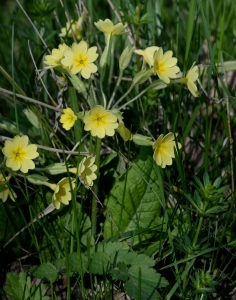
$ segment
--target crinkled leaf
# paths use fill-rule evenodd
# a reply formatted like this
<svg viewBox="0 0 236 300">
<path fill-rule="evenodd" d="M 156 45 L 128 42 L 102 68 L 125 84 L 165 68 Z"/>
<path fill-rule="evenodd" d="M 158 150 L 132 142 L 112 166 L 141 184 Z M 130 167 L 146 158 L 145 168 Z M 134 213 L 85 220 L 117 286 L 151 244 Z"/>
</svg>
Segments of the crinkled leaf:
<svg viewBox="0 0 236 300">
<path fill-rule="evenodd" d="M 68 255 L 69 266 L 69 269 L 78 273 L 81 271 L 80 261 L 80 257 L 77 255 L 79 254 L 74 252 Z M 83 272 L 86 272 L 88 264 L 88 262 L 87 257 L 83 254 L 81 254 L 81 262 L 83 270 Z"/>
<path fill-rule="evenodd" d="M 132 277 L 131 280 L 129 282 L 125 283 L 124 288 L 127 293 L 130 297 L 135 299 L 150 300 L 156 300 L 160 299 L 159 295 L 155 289 L 155 288 L 152 287 L 148 285 L 143 284 L 141 280 L 140 283 L 141 284 L 140 289 L 141 295 L 139 295 L 139 286 L 138 286 L 136 281 L 133 281 Z"/>
<path fill-rule="evenodd" d="M 113 254 L 111 256 L 111 264 L 116 264 L 120 262 L 124 262 L 127 265 L 131 266 L 136 265 L 142 267 L 150 267 L 155 265 L 155 261 L 151 258 L 147 256 L 144 254 L 139 254 L 135 252 L 129 252 L 128 250 L 124 249 L 120 249 L 119 251 L 113 252 Z"/>
<path fill-rule="evenodd" d="M 119 262 L 111 271 L 111 275 L 113 279 L 114 280 L 118 280 L 127 281 L 128 277 L 128 268 L 124 262 Z"/>
<path fill-rule="evenodd" d="M 104 233 L 105 238 L 109 238 L 122 232 L 125 232 L 135 230 L 142 228 L 150 229 L 159 225 L 158 218 L 160 212 L 161 206 L 159 201 L 160 197 L 160 192 L 158 183 L 157 166 L 153 160 L 152 155 L 152 150 L 147 147 L 142 147 L 140 153 L 135 162 L 120 179 L 116 181 L 108 197 L 105 202 L 111 216 L 115 223 L 119 228 L 118 232 L 109 216 L 106 219 Z M 137 237 L 136 242 L 141 242 L 141 240 L 146 238 L 145 235 Z"/>
<path fill-rule="evenodd" d="M 57 280 L 59 278 L 56 267 L 53 264 L 49 263 L 44 263 L 39 266 L 35 266 L 30 269 L 30 271 L 32 274 L 34 276 L 43 280 L 47 280 L 51 282 L 53 282 Z"/>
<path fill-rule="evenodd" d="M 154 288 L 159 288 L 167 286 L 169 284 L 167 280 L 158 273 L 152 268 L 145 267 L 141 267 L 137 265 L 133 265 L 129 268 L 128 272 L 131 279 L 132 277 L 133 282 L 137 284 L 138 286 L 139 279 L 141 275 L 141 280 L 142 284 L 151 286 Z"/>
<path fill-rule="evenodd" d="M 109 268 L 109 264 L 110 258 L 108 254 L 101 252 L 95 252 L 92 257 L 91 264 L 91 272 L 94 274 L 98 274 L 102 275 L 106 274 Z"/>
<path fill-rule="evenodd" d="M 8 285 L 5 286 L 5 290 L 12 300 L 17 300 L 28 299 L 30 296 L 30 288 L 31 282 L 30 277 L 27 277 L 26 273 L 22 272 L 19 275 L 19 279 L 16 273 L 11 272 L 7 274 L 7 279 Z"/>
<path fill-rule="evenodd" d="M 122 249 L 122 243 L 120 242 L 107 242 L 109 243 L 104 242 L 100 242 L 92 247 L 90 251 L 91 253 L 98 252 L 103 252 L 109 255 L 109 256 L 114 252 L 119 250 Z"/>
</svg>

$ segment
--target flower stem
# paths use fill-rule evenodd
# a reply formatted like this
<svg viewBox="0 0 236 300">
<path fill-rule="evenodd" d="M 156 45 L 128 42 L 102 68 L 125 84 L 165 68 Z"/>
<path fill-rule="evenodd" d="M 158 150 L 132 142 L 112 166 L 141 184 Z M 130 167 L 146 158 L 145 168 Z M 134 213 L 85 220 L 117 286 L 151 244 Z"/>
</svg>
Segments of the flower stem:
<svg viewBox="0 0 236 300">
<path fill-rule="evenodd" d="M 94 194 L 92 200 L 92 210 L 91 215 L 92 231 L 92 235 L 95 237 L 97 233 L 97 199 L 96 197 L 98 193 L 99 174 L 100 162 L 100 153 L 102 140 L 101 139 L 97 137 L 96 142 L 96 156 L 95 163 L 97 167 L 97 171 L 96 172 L 97 178 L 95 182 L 94 181 L 94 186 L 93 191 L 94 189 Z"/>
<path fill-rule="evenodd" d="M 146 93 L 149 88 L 149 87 L 145 89 L 141 92 L 135 97 L 120 107 L 119 109 L 121 109 L 133 102 L 140 98 L 142 95 Z M 115 106 L 119 103 L 117 101 Z"/>
<path fill-rule="evenodd" d="M 130 93 L 133 88 L 135 84 L 133 82 L 130 87 L 126 93 L 115 103 L 114 107 L 117 107 L 118 104 Z"/>
<path fill-rule="evenodd" d="M 111 105 L 113 100 L 114 100 L 115 95 L 120 84 L 123 73 L 123 70 L 120 70 L 120 71 L 117 83 L 116 84 L 115 88 L 112 94 L 110 101 L 109 101 L 107 109 L 109 109 Z"/>
</svg>

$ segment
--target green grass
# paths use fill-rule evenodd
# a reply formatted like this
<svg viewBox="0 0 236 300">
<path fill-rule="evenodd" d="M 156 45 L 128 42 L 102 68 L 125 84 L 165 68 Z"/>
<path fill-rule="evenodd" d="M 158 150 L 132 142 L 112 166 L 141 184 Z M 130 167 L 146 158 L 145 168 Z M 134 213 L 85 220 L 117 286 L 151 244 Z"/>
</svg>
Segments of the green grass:
<svg viewBox="0 0 236 300">
<path fill-rule="evenodd" d="M 134 299 L 214 299 L 231 299 L 235 290 L 235 178 L 235 111 L 236 107 L 235 84 L 228 76 L 235 76 L 236 9 L 233 1 L 194 0 L 162 1 L 99 1 L 96 6 L 93 1 L 76 2 L 71 0 L 59 1 L 54 5 L 45 0 L 31 1 L 30 5 L 16 0 L 1 4 L 0 47 L 1 66 L 0 103 L 0 147 L 3 148 L 6 138 L 27 135 L 31 144 L 37 144 L 39 155 L 34 161 L 36 168 L 25 174 L 6 167 L 4 155 L 0 150 L 2 180 L 0 184 L 0 197 L 5 189 L 12 190 L 18 195 L 14 203 L 9 196 L 6 202 L 0 201 L 0 285 L 0 298 L 6 299 L 7 295 L 12 299 L 117 299 L 117 292 L 123 300 L 126 294 Z M 132 134 L 141 134 L 155 141 L 160 134 L 175 133 L 175 138 L 183 147 L 176 149 L 172 165 L 162 169 L 154 161 L 152 147 L 138 145 L 135 139 L 124 142 L 118 132 L 113 137 L 107 136 L 101 140 L 90 135 L 90 131 L 84 131 L 83 112 L 106 103 L 111 108 L 121 108 L 123 121 Z M 95 63 L 99 70 L 88 79 L 75 75 L 70 78 L 62 69 L 45 70 L 45 57 L 63 41 L 69 46 L 80 41 L 69 37 L 59 38 L 60 28 L 66 26 L 67 18 L 78 21 L 78 13 L 84 12 L 82 37 L 90 46 L 96 46 L 99 56 Z M 136 85 L 137 75 L 142 69 L 142 58 L 134 53 L 125 70 L 119 70 L 119 60 L 123 51 L 128 45 L 140 50 L 155 45 L 163 48 L 164 52 L 171 50 L 184 77 L 195 61 L 199 68 L 198 98 L 194 98 L 185 85 L 172 82 L 168 87 L 156 76 L 148 74 L 146 79 Z M 107 49 L 105 64 L 101 64 L 100 59 L 106 46 L 103 34 L 93 23 L 106 18 L 128 24 L 127 33 L 112 37 Z M 79 165 L 85 155 L 96 156 L 97 171 L 93 186 L 87 188 L 80 176 L 71 173 L 70 169 Z M 59 209 L 49 210 L 53 197 L 52 183 L 57 184 L 64 176 L 69 178 L 68 188 L 71 192 L 71 200 L 68 205 L 61 204 Z M 80 117 L 69 131 L 65 130 L 59 120 L 63 109 L 69 107 Z M 11 266 L 20 259 L 20 267 L 12 275 Z M 40 279 L 40 286 L 34 286 L 27 276 Z M 27 108 L 31 110 L 31 119 L 23 112 Z M 59 78 L 62 74 L 67 81 L 64 86 Z M 10 181 L 5 182 L 6 176 L 11 176 Z M 75 178 L 75 189 L 71 178 Z"/>
</svg>

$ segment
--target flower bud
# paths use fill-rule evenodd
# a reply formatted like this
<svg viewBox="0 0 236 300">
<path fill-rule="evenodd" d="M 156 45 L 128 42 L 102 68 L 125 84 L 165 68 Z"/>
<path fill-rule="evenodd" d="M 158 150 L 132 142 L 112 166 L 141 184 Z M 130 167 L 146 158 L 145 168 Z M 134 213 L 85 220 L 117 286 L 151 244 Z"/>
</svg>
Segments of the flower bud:
<svg viewBox="0 0 236 300">
<path fill-rule="evenodd" d="M 119 64 L 120 70 L 124 70 L 128 65 L 131 59 L 131 57 L 133 53 L 133 47 L 129 46 L 127 46 L 123 51 L 121 55 L 119 60 Z"/>
<path fill-rule="evenodd" d="M 48 178 L 37 174 L 31 174 L 33 175 L 28 175 L 27 178 L 27 180 L 31 183 L 38 185 L 45 185 L 45 182 L 47 186 L 47 184 Z"/>
<path fill-rule="evenodd" d="M 109 43 L 108 43 L 105 48 L 101 56 L 100 60 L 99 64 L 100 62 L 100 67 L 103 68 L 105 68 L 106 64 L 108 64 L 108 53 Z"/>
<path fill-rule="evenodd" d="M 152 74 L 152 69 L 147 69 L 149 70 L 143 70 L 136 74 L 134 78 L 133 79 L 133 83 L 136 84 L 140 84 L 146 81 Z"/>
<path fill-rule="evenodd" d="M 42 170 L 52 175 L 56 175 L 58 174 L 65 173 L 67 172 L 67 168 L 65 164 L 66 163 L 55 163 L 51 164 L 44 168 Z"/>
<path fill-rule="evenodd" d="M 34 127 L 39 128 L 40 128 L 40 124 L 36 115 L 31 109 L 27 108 L 28 109 L 24 109 L 23 111 L 27 118 Z"/>
<path fill-rule="evenodd" d="M 72 84 L 76 90 L 80 92 L 84 95 L 87 96 L 87 92 L 84 84 L 79 78 L 79 77 L 73 74 L 70 74 L 69 78 Z"/>
<path fill-rule="evenodd" d="M 119 122 L 119 125 L 117 129 L 118 132 L 125 142 L 129 140 L 132 140 L 132 135 L 130 131 L 126 128 L 124 123 L 122 122 L 123 121 Z"/>
<path fill-rule="evenodd" d="M 133 137 L 133 139 L 132 139 L 135 144 L 142 146 L 152 146 L 154 143 L 150 137 L 147 137 L 140 134 L 134 134 Z"/>
</svg>

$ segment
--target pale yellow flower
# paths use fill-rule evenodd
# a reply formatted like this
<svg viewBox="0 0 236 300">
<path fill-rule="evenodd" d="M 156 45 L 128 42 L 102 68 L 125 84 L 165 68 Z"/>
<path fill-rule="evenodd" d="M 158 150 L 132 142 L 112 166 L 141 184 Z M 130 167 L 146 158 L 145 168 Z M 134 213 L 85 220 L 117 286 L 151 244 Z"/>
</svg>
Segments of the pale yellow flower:
<svg viewBox="0 0 236 300">
<path fill-rule="evenodd" d="M 13 140 L 12 141 L 8 140 L 5 141 L 5 147 L 2 149 L 3 153 L 7 158 L 6 162 L 6 166 L 10 168 L 14 171 L 20 170 L 21 172 L 26 173 L 27 173 L 29 169 L 34 169 L 35 165 L 32 159 L 36 158 L 40 154 L 35 150 L 37 150 L 37 146 L 33 144 L 28 145 L 28 136 L 24 135 L 25 136 L 15 136 Z"/>
<path fill-rule="evenodd" d="M 73 34 L 76 38 L 77 39 L 81 39 L 82 37 L 82 27 L 83 19 L 81 18 L 80 17 L 78 21 L 75 21 L 71 20 L 69 24 L 69 22 L 66 22 L 66 27 L 61 28 L 61 33 L 58 35 L 61 37 L 66 37 L 64 36 L 68 35 L 68 37 L 73 37 Z"/>
<path fill-rule="evenodd" d="M 153 157 L 157 164 L 163 168 L 167 167 L 165 166 L 168 165 L 172 165 L 172 158 L 174 158 L 175 157 L 174 152 L 174 148 L 176 145 L 176 144 L 174 140 L 175 138 L 174 133 L 171 132 L 166 135 L 161 134 L 158 138 L 156 142 L 154 142 L 152 146 L 154 150 L 154 154 Z M 179 142 L 178 144 L 178 148 L 181 148 L 181 144 Z"/>
<path fill-rule="evenodd" d="M 69 130 L 73 127 L 76 120 L 77 120 L 77 116 L 74 113 L 71 108 L 67 107 L 69 108 L 63 109 L 63 114 L 61 116 L 59 121 L 63 124 L 62 127 L 67 130 Z"/>
<path fill-rule="evenodd" d="M 95 173 L 97 169 L 97 167 L 94 163 L 95 161 L 95 157 L 88 156 L 88 157 L 83 158 L 78 167 L 78 169 L 76 168 L 70 168 L 69 171 L 75 174 L 78 174 L 80 181 L 84 184 L 86 188 L 93 186 L 93 182 L 97 177 Z"/>
<path fill-rule="evenodd" d="M 72 191 L 75 187 L 75 180 L 77 179 L 73 179 L 66 177 L 62 179 L 56 184 L 47 184 L 54 192 L 52 199 L 52 203 L 56 209 L 59 209 L 61 203 L 68 205 L 70 200 L 72 199 L 71 191 L 71 187 L 72 187 Z"/>
<path fill-rule="evenodd" d="M 154 63 L 153 60 L 155 51 L 158 51 L 159 49 L 160 48 L 156 46 L 153 46 L 149 47 L 144 50 L 138 49 L 133 51 L 136 53 L 143 56 L 143 61 L 145 67 L 146 62 L 149 66 L 150 67 L 152 67 Z"/>
<path fill-rule="evenodd" d="M 4 202 L 7 200 L 8 196 L 12 199 L 11 200 L 15 202 L 15 200 L 17 197 L 17 196 L 14 191 L 10 188 L 9 189 L 9 185 L 5 182 L 9 182 L 11 176 L 4 177 L 2 173 L 0 173 L 0 199 Z M 5 184 L 4 187 L 1 187 L 4 183 Z"/>
<path fill-rule="evenodd" d="M 60 67 L 61 65 L 61 61 L 63 57 L 64 51 L 68 50 L 69 48 L 65 43 L 58 45 L 58 49 L 53 49 L 51 55 L 46 55 L 45 58 L 46 60 L 43 62 L 49 66 L 46 66 L 45 69 L 55 68 L 56 67 Z"/>
<path fill-rule="evenodd" d="M 85 123 L 84 130 L 87 131 L 91 131 L 91 135 L 94 136 L 98 136 L 99 138 L 103 138 L 106 136 L 104 135 L 113 136 L 115 133 L 115 129 L 118 127 L 117 118 L 111 111 L 107 110 L 105 110 L 102 106 L 98 105 L 96 107 L 91 110 L 84 116 L 83 121 Z"/>
<path fill-rule="evenodd" d="M 82 76 L 86 79 L 90 78 L 91 74 L 91 73 L 95 73 L 97 71 L 97 67 L 93 62 L 97 59 L 98 55 L 96 52 L 97 51 L 97 47 L 92 47 L 88 49 L 88 45 L 85 41 L 81 41 L 79 44 L 73 43 L 72 48 L 64 52 L 64 57 L 61 62 L 62 62 L 62 65 L 69 68 L 72 74 L 76 74 L 80 72 Z"/>
<path fill-rule="evenodd" d="M 173 57 L 172 58 L 173 53 L 172 51 L 168 51 L 163 54 L 163 49 L 159 47 L 159 50 L 154 52 L 154 61 L 153 70 L 154 74 L 160 76 L 158 77 L 166 83 L 167 84 L 171 83 L 170 82 L 170 78 L 176 78 L 176 72 L 177 74 L 180 70 L 178 66 L 176 66 L 177 60 L 177 58 Z"/>
<path fill-rule="evenodd" d="M 116 129 L 125 142 L 129 140 L 132 140 L 132 135 L 130 131 L 126 128 L 124 123 L 123 121 L 119 121 L 119 125 L 117 129 Z"/>
<path fill-rule="evenodd" d="M 99 20 L 98 22 L 94 22 L 95 26 L 101 31 L 105 34 L 106 40 L 107 41 L 109 41 L 111 34 L 112 36 L 124 34 L 126 32 L 124 31 L 128 24 L 124 25 L 121 23 L 117 23 L 115 26 L 112 21 L 108 19 L 103 20 L 105 21 Z"/>
<path fill-rule="evenodd" d="M 198 74 L 198 67 L 193 65 L 196 63 L 194 63 L 191 68 L 187 73 L 186 78 L 185 76 L 187 86 L 189 90 L 194 97 L 198 97 L 199 96 L 198 94 L 197 87 L 195 83 L 197 80 L 199 75 Z"/>
</svg>

